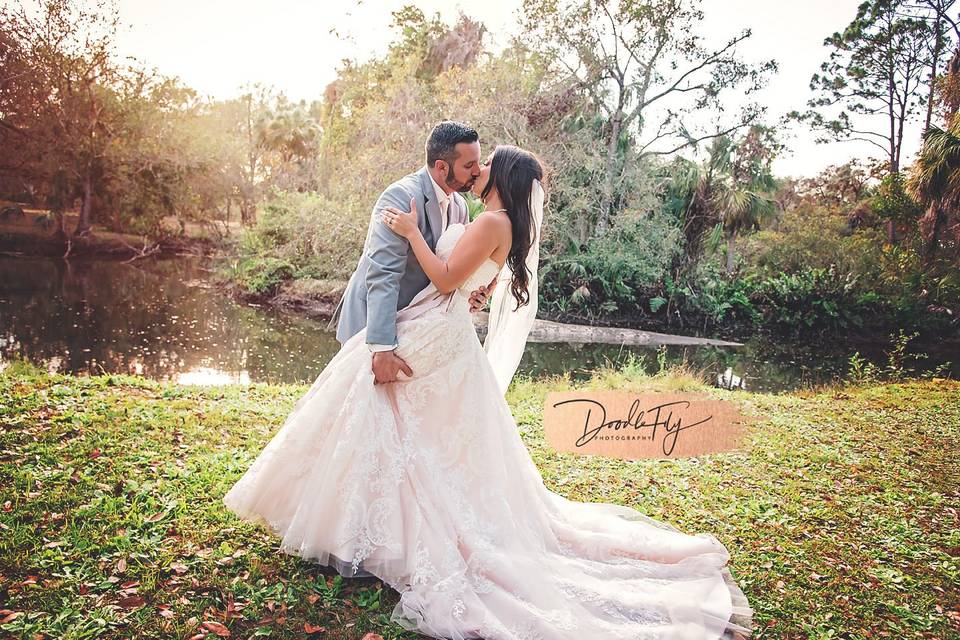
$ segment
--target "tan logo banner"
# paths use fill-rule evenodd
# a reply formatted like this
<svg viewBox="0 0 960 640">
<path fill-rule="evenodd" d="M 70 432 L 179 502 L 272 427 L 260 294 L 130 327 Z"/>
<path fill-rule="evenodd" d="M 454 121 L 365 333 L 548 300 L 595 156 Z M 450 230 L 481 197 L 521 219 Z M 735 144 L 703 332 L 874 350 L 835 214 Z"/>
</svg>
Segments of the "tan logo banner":
<svg viewBox="0 0 960 640">
<path fill-rule="evenodd" d="M 691 393 L 636 393 L 614 390 L 555 392 L 548 394 L 544 414 L 544 430 L 548 445 L 556 451 L 627 459 L 687 457 L 732 450 L 740 446 L 745 423 L 759 418 L 741 414 L 737 405 L 725 400 L 718 400 Z"/>
</svg>

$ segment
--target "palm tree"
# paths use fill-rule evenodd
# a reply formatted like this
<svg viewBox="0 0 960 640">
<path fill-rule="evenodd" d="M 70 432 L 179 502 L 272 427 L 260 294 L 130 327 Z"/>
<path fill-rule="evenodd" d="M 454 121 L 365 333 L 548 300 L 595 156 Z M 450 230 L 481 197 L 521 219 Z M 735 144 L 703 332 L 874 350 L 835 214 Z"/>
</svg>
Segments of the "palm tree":
<svg viewBox="0 0 960 640">
<path fill-rule="evenodd" d="M 715 204 L 721 219 L 716 231 L 722 226 L 722 233 L 726 240 L 727 255 L 726 260 L 726 273 L 728 277 L 733 274 L 736 254 L 735 243 L 738 236 L 748 229 L 758 229 L 776 214 L 777 204 L 773 198 L 762 191 L 762 185 L 756 182 L 724 185 L 716 195 Z M 715 246 L 719 242 L 716 234 L 711 244 Z"/>
<path fill-rule="evenodd" d="M 315 144 L 320 132 L 320 126 L 310 115 L 302 105 L 281 104 L 275 113 L 268 114 L 261 123 L 258 132 L 259 141 L 262 146 L 278 153 L 282 164 L 288 164 L 296 158 L 304 158 L 315 152 Z"/>
<path fill-rule="evenodd" d="M 726 274 L 733 275 L 736 254 L 736 240 L 745 230 L 762 226 L 777 210 L 777 204 L 771 193 L 776 186 L 770 167 L 773 149 L 764 137 L 766 132 L 761 127 L 753 127 L 744 137 L 736 142 L 726 136 L 719 136 L 713 140 L 702 167 L 686 160 L 679 161 L 674 169 L 672 188 L 667 200 L 667 207 L 680 217 L 686 241 L 686 260 L 688 268 L 699 258 L 705 238 L 709 237 L 707 245 L 711 251 L 718 247 L 723 237 L 727 240 Z"/>
<path fill-rule="evenodd" d="M 929 207 L 920 222 L 921 231 L 927 225 L 930 229 L 924 248 L 924 258 L 928 265 L 934 260 L 940 241 L 941 231 L 947 220 L 947 214 L 954 211 L 960 201 L 960 110 L 951 117 L 949 125 L 945 130 L 932 124 L 924 133 L 922 147 L 912 168 L 907 183 L 907 189 Z"/>
<path fill-rule="evenodd" d="M 712 141 L 707 156 L 701 165 L 682 157 L 676 158 L 671 168 L 665 196 L 665 209 L 679 220 L 684 238 L 684 252 L 681 270 L 692 270 L 702 257 L 704 241 L 710 230 L 719 221 L 715 207 L 716 193 L 722 182 L 722 177 L 729 168 L 729 147 L 732 141 L 726 136 L 719 136 Z"/>
</svg>

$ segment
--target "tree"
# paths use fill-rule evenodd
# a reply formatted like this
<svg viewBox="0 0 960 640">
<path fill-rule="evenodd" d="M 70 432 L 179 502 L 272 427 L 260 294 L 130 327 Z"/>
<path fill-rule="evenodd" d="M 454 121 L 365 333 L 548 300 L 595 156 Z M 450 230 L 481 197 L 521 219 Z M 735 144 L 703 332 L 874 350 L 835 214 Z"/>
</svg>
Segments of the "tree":
<svg viewBox="0 0 960 640">
<path fill-rule="evenodd" d="M 237 123 L 238 132 L 243 143 L 245 154 L 244 162 L 241 168 L 242 179 L 238 186 L 241 216 L 242 224 L 252 224 L 255 220 L 256 205 L 262 196 L 264 182 L 266 178 L 264 161 L 267 139 L 266 127 L 268 126 L 270 102 L 273 98 L 271 90 L 257 83 L 251 87 L 237 100 L 241 107 L 240 118 Z"/>
<path fill-rule="evenodd" d="M 801 179 L 795 188 L 798 197 L 810 200 L 815 204 L 825 206 L 832 209 L 848 211 L 859 203 L 868 194 L 869 176 L 866 169 L 861 161 L 854 159 L 840 165 L 832 165 L 824 169 L 814 177 Z"/>
<path fill-rule="evenodd" d="M 750 104 L 729 121 L 708 132 L 694 132 L 689 116 L 707 111 L 722 112 L 718 96 L 734 87 L 741 87 L 746 95 L 763 85 L 767 73 L 778 68 L 773 59 L 754 67 L 744 63 L 736 54 L 737 45 L 752 35 L 748 28 L 716 49 L 704 47 L 699 32 L 704 17 L 697 0 L 577 0 L 545 2 L 541 0 L 524 0 L 522 11 L 524 31 L 528 41 L 564 69 L 573 85 L 582 90 L 604 120 L 603 135 L 607 154 L 595 231 L 604 234 L 614 214 L 617 194 L 628 163 L 644 156 L 670 154 L 702 141 L 733 132 L 754 122 L 764 109 Z"/>
<path fill-rule="evenodd" d="M 27 43 L 21 40 L 11 28 L 10 21 L 0 13 L 0 147 L 16 152 L 2 154 L 0 158 L 0 184 L 6 193 L 33 193 L 43 173 L 42 153 L 30 130 L 35 118 L 36 108 L 45 97 L 41 87 L 40 70 L 31 62 Z"/>
<path fill-rule="evenodd" d="M 679 218 L 685 239 L 685 255 L 681 270 L 688 271 L 700 260 L 705 244 L 713 251 L 719 246 L 721 239 L 726 241 L 726 269 L 728 276 L 734 273 L 737 237 L 750 229 L 760 228 L 778 209 L 773 193 L 777 186 L 771 171 L 771 162 L 782 148 L 770 128 L 755 124 L 740 139 L 725 135 L 713 138 L 706 158 L 700 165 L 682 158 L 675 160 L 665 199 L 667 209 Z"/>
<path fill-rule="evenodd" d="M 264 159 L 270 184 L 280 189 L 302 191 L 315 190 L 316 164 L 322 132 L 319 117 L 319 108 L 308 107 L 305 102 L 291 103 L 281 93 L 276 103 L 264 116 L 259 123 L 257 144 L 267 152 Z"/>
<path fill-rule="evenodd" d="M 895 173 L 887 173 L 883 177 L 869 200 L 869 208 L 878 219 L 887 223 L 887 228 L 894 228 L 898 225 L 909 227 L 914 227 L 922 210 L 917 202 L 906 189 L 904 172 Z"/>
<path fill-rule="evenodd" d="M 956 112 L 946 130 L 936 126 L 929 127 L 924 135 L 923 144 L 906 184 L 907 188 L 914 196 L 927 205 L 927 210 L 920 223 L 921 232 L 924 237 L 924 258 L 929 266 L 935 258 L 941 239 L 942 230 L 947 224 L 949 217 L 954 219 L 953 228 L 960 230 L 956 216 L 957 208 L 960 203 L 960 112 Z M 954 240 L 960 243 L 960 236 Z"/>
<path fill-rule="evenodd" d="M 726 179 L 716 195 L 715 201 L 727 247 L 726 274 L 731 277 L 734 271 L 736 254 L 735 244 L 738 236 L 751 229 L 759 229 L 777 212 L 777 203 L 772 194 L 777 186 L 771 170 L 771 162 L 782 147 L 775 139 L 773 131 L 766 127 L 752 126 L 742 139 L 722 145 L 720 151 L 725 157 L 724 164 L 729 166 Z M 722 137 L 717 140 L 726 143 L 727 137 Z"/>
<path fill-rule="evenodd" d="M 448 26 L 437 16 L 428 19 L 417 7 L 407 6 L 393 13 L 393 26 L 398 36 L 390 45 L 385 56 L 361 63 L 344 59 L 337 78 L 325 90 L 321 123 L 324 131 L 320 149 L 321 156 L 319 184 L 324 195 L 362 211 L 370 206 L 363 194 L 383 188 L 414 166 L 423 162 L 423 141 L 436 121 L 446 118 L 463 119 L 476 123 L 473 113 L 497 98 L 489 93 L 469 94 L 466 109 L 447 109 L 452 94 L 465 93 L 466 73 L 474 73 L 482 52 L 483 26 L 461 15 L 455 24 Z"/>
<path fill-rule="evenodd" d="M 927 23 L 931 35 L 928 42 L 930 71 L 928 86 L 926 117 L 924 131 L 931 125 L 934 104 L 936 100 L 936 94 L 939 66 L 949 44 L 949 36 L 951 32 L 957 36 L 957 43 L 960 44 L 960 28 L 955 20 L 950 17 L 949 12 L 957 0 L 918 0 L 916 4 L 904 3 L 904 8 L 912 16 Z"/>
<path fill-rule="evenodd" d="M 33 111 L 28 129 L 38 147 L 43 149 L 50 163 L 49 175 L 63 168 L 76 186 L 82 200 L 76 235 L 89 230 L 98 177 L 103 174 L 105 157 L 118 120 L 122 116 L 109 88 L 120 72 L 113 55 L 114 39 L 119 18 L 116 8 L 106 0 L 100 0 L 91 8 L 81 7 L 72 0 L 44 0 L 38 16 L 31 15 L 23 5 L 3 8 L 0 17 L 5 32 L 20 43 L 20 50 L 40 78 L 34 93 L 39 102 L 29 105 Z"/>
<path fill-rule="evenodd" d="M 109 224 L 116 231 L 134 231 L 155 237 L 172 233 L 164 219 L 174 217 L 184 233 L 187 220 L 204 223 L 213 218 L 224 217 L 219 214 L 231 191 L 223 185 L 222 173 L 231 160 L 221 144 L 209 142 L 213 136 L 221 140 L 233 134 L 219 130 L 205 115 L 207 106 L 192 89 L 181 84 L 179 79 L 160 76 L 153 72 L 135 69 L 123 75 L 115 85 L 115 92 L 123 105 L 124 117 L 106 159 L 109 172 L 103 188 L 105 203 L 112 216 L 95 220 Z"/>
<path fill-rule="evenodd" d="M 690 272 L 702 258 L 703 247 L 709 231 L 717 222 L 716 212 L 713 205 L 721 182 L 721 175 L 724 170 L 725 155 L 718 152 L 721 146 L 727 144 L 724 138 L 713 139 L 708 155 L 701 164 L 683 157 L 675 158 L 670 168 L 670 179 L 665 183 L 664 208 L 678 219 L 684 238 L 684 254 L 677 270 L 681 272 Z"/>
<path fill-rule="evenodd" d="M 917 113 L 924 100 L 922 92 L 923 70 L 931 65 L 927 44 L 931 41 L 931 31 L 923 20 L 900 14 L 902 0 L 868 0 L 859 6 L 856 16 L 843 32 L 838 32 L 825 39 L 824 44 L 833 48 L 828 60 L 821 65 L 821 72 L 812 76 L 810 88 L 821 95 L 808 101 L 809 110 L 803 114 L 794 111 L 789 116 L 806 122 L 823 133 L 817 142 L 840 141 L 864 141 L 883 151 L 888 160 L 889 172 L 899 172 L 905 126 Z M 841 110 L 834 116 L 829 115 L 834 106 Z M 892 227 L 889 232 L 892 243 Z"/>
</svg>

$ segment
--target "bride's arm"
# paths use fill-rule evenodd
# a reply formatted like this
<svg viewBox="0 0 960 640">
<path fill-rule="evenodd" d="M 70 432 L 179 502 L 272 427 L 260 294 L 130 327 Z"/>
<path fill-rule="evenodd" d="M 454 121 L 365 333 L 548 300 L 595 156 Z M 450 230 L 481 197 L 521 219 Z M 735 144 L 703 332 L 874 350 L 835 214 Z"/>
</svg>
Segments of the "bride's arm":
<svg viewBox="0 0 960 640">
<path fill-rule="evenodd" d="M 462 285 L 484 260 L 492 256 L 498 245 L 498 221 L 491 216 L 480 215 L 475 221 L 468 225 L 453 251 L 448 261 L 444 261 L 433 252 L 423 237 L 416 223 L 417 217 L 416 204 L 411 200 L 411 212 L 403 212 L 389 206 L 382 211 L 386 220 L 391 220 L 388 226 L 395 232 L 407 238 L 416 257 L 424 272 L 441 293 L 447 293 Z"/>
</svg>

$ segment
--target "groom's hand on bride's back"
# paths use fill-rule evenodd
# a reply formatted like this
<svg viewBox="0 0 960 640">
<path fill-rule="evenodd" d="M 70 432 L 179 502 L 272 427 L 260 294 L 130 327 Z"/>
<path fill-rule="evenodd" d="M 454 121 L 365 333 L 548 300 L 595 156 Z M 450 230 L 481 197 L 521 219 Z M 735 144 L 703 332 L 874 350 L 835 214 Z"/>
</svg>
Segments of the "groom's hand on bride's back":
<svg viewBox="0 0 960 640">
<path fill-rule="evenodd" d="M 495 287 L 497 282 L 496 278 L 489 284 L 471 292 L 469 300 L 470 306 L 470 312 L 476 312 L 485 307 Z"/>
<path fill-rule="evenodd" d="M 397 376 L 399 371 L 403 371 L 409 377 L 413 376 L 412 370 L 406 362 L 392 351 L 378 351 L 373 353 L 372 368 L 375 378 L 374 384 L 380 384 L 397 381 Z"/>
</svg>

